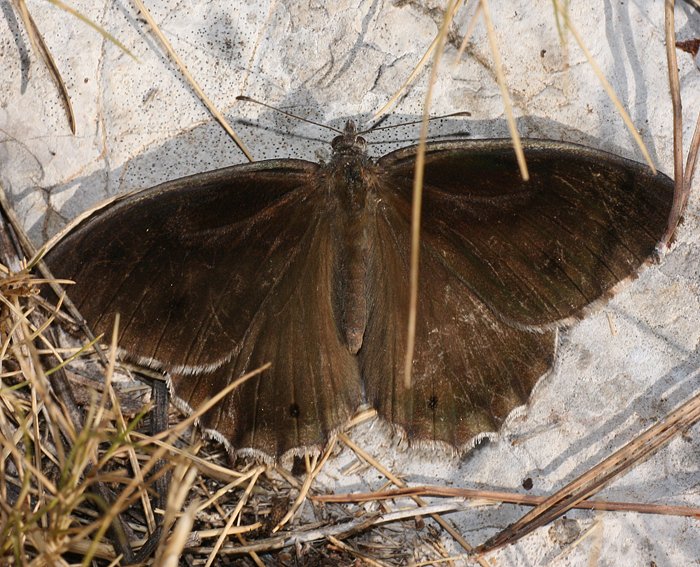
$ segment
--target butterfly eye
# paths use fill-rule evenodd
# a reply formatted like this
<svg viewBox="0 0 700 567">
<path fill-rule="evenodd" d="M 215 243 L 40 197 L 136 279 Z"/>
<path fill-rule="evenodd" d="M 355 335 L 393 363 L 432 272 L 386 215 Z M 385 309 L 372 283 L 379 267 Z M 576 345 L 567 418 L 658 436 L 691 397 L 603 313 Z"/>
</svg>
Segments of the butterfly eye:
<svg viewBox="0 0 700 567">
<path fill-rule="evenodd" d="M 299 404 L 294 403 L 289 406 L 289 412 L 290 416 L 294 418 L 298 418 L 300 415 L 300 409 L 298 405 Z"/>
<path fill-rule="evenodd" d="M 345 139 L 345 137 L 341 135 L 334 137 L 331 143 L 331 146 L 333 150 L 335 150 L 342 145 Z"/>
<path fill-rule="evenodd" d="M 367 141 L 362 137 L 357 134 L 357 129 L 355 123 L 349 119 L 346 124 L 342 135 L 336 137 L 332 140 L 331 145 L 335 154 L 346 155 L 351 155 L 364 154 L 367 147 Z"/>
</svg>

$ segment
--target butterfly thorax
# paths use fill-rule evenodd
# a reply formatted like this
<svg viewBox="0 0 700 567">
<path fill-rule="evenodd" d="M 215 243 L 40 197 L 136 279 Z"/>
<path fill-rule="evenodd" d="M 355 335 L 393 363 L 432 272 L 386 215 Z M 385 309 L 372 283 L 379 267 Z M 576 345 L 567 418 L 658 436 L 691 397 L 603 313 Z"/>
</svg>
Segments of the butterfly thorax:
<svg viewBox="0 0 700 567">
<path fill-rule="evenodd" d="M 331 192 L 331 199 L 337 199 L 337 204 L 345 214 L 351 215 L 361 213 L 367 204 L 367 194 L 369 189 L 367 181 L 371 177 L 370 170 L 374 168 L 374 163 L 366 153 L 367 144 L 366 140 L 358 135 L 356 125 L 352 120 L 348 120 L 342 135 L 337 136 L 332 142 L 333 155 L 329 163 L 325 165 L 326 174 L 331 182 L 329 188 Z"/>
</svg>

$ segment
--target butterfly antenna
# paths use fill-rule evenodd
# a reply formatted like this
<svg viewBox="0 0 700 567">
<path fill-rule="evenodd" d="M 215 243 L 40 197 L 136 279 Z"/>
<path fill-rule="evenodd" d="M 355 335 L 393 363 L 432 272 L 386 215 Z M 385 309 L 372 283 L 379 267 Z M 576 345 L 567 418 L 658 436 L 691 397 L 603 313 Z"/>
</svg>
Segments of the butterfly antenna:
<svg viewBox="0 0 700 567">
<path fill-rule="evenodd" d="M 327 129 L 342 135 L 343 131 L 339 129 L 293 114 L 255 99 L 242 95 L 238 95 L 235 100 L 254 103 L 270 109 L 288 117 L 320 127 Z"/>
<path fill-rule="evenodd" d="M 417 120 L 405 122 L 384 126 L 378 126 L 383 121 L 381 119 L 368 129 L 358 133 L 358 135 L 363 135 L 372 132 L 406 126 L 410 125 L 421 124 L 423 120 Z M 467 111 L 462 111 L 433 117 L 429 117 L 429 121 L 439 120 L 448 118 L 459 117 L 464 117 L 471 116 L 471 113 Z"/>
</svg>

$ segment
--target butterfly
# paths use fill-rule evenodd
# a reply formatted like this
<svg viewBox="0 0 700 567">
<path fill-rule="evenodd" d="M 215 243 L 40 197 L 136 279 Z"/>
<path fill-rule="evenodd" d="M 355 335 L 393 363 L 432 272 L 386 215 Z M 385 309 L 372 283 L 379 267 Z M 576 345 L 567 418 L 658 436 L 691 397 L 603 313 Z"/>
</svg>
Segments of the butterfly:
<svg viewBox="0 0 700 567">
<path fill-rule="evenodd" d="M 172 181 L 121 197 L 72 225 L 44 257 L 55 276 L 75 280 L 67 292 L 95 332 L 110 332 L 116 312 L 121 316 L 118 342 L 126 358 L 166 372 L 180 406 L 194 409 L 241 375 L 271 361 L 271 367 L 233 391 L 200 419 L 205 430 L 231 448 L 274 458 L 304 447 L 320 447 L 366 402 L 412 442 L 464 447 L 481 433 L 496 431 L 513 409 L 526 403 L 535 384 L 552 367 L 557 327 L 573 322 L 652 257 L 669 221 L 674 189 L 671 179 L 635 162 L 584 146 L 545 140 L 522 141 L 531 176 L 527 183 L 521 178 L 510 140 L 492 139 L 431 142 L 426 147 L 416 339 L 410 389 L 403 380 L 409 296 L 411 204 L 417 146 L 406 147 L 375 159 L 367 154 L 367 144 L 351 120 L 332 143 L 332 156 L 325 164 L 285 158 L 238 165 Z"/>
</svg>

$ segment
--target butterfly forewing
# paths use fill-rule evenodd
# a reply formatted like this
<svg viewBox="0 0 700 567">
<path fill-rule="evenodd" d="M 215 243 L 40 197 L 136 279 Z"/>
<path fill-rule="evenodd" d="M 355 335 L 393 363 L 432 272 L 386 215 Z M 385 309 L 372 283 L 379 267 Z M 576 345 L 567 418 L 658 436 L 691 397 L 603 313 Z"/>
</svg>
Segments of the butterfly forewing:
<svg viewBox="0 0 700 567">
<path fill-rule="evenodd" d="M 633 275 L 654 250 L 667 225 L 673 196 L 673 182 L 662 174 L 653 175 L 646 166 L 605 153 L 574 145 L 555 142 L 524 140 L 523 145 L 531 177 L 527 183 L 521 179 L 510 140 L 429 143 L 426 158 L 423 209 L 423 239 L 480 299 L 503 318 L 524 326 L 543 326 L 578 315 L 583 308 L 609 291 L 621 280 Z M 388 171 L 387 183 L 395 187 L 405 200 L 410 200 L 415 150 L 409 148 L 388 155 L 378 163 Z"/>
</svg>

